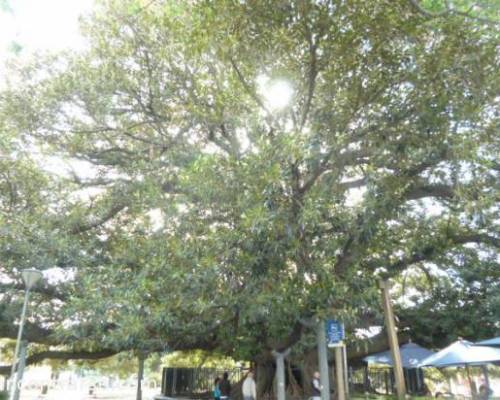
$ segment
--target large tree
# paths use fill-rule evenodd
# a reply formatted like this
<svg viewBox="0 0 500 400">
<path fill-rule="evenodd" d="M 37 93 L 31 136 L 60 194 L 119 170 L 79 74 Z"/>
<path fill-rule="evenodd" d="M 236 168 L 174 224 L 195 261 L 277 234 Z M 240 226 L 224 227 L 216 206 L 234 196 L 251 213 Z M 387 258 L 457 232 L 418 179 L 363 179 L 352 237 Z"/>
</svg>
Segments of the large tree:
<svg viewBox="0 0 500 400">
<path fill-rule="evenodd" d="M 487 299 L 493 298 L 485 286 L 498 268 L 498 96 L 499 90 L 498 25 L 478 8 L 449 8 L 413 1 L 358 1 L 146 2 L 132 0 L 103 2 L 84 26 L 90 45 L 85 52 L 38 59 L 28 67 L 13 69 L 10 86 L 0 94 L 1 128 L 13 149 L 5 162 L 16 164 L 17 175 L 2 175 L 2 219 L 7 233 L 1 241 L 2 269 L 9 277 L 18 277 L 19 266 L 58 267 L 69 272 L 61 287 L 44 286 L 37 299 L 46 306 L 27 331 L 33 341 L 74 346 L 88 351 L 157 350 L 164 348 L 217 350 L 225 354 L 266 363 L 272 351 L 307 342 L 305 321 L 335 313 L 346 321 L 350 330 L 379 323 L 377 280 L 419 270 L 439 280 L 481 269 L 477 284 Z M 13 284 L 2 300 L 1 336 L 13 337 L 13 321 L 20 298 Z M 278 109 L 265 93 L 275 87 L 287 87 L 294 93 L 289 102 Z M 38 163 L 52 161 L 51 173 L 38 170 L 27 152 L 39 151 Z M 475 262 L 457 267 L 457 260 L 465 254 Z M 416 304 L 404 309 L 412 319 Z M 67 172 L 52 172 L 65 163 Z M 492 322 L 484 334 L 499 328 Z M 451 279 L 441 286 L 457 287 Z"/>
</svg>

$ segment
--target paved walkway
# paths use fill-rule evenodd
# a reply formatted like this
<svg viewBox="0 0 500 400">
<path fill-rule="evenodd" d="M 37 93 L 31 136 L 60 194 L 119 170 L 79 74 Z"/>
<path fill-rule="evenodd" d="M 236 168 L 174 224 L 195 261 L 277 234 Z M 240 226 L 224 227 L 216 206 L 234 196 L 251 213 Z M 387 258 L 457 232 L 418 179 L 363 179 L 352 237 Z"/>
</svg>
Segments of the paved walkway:
<svg viewBox="0 0 500 400">
<path fill-rule="evenodd" d="M 39 390 L 25 390 L 21 392 L 20 400 L 136 400 L 136 389 L 132 387 L 131 388 L 119 389 L 98 389 L 94 395 L 88 395 L 88 391 L 69 390 L 57 389 L 49 389 L 48 395 L 41 395 Z M 161 389 L 145 389 L 143 392 L 143 400 L 154 400 Z"/>
</svg>

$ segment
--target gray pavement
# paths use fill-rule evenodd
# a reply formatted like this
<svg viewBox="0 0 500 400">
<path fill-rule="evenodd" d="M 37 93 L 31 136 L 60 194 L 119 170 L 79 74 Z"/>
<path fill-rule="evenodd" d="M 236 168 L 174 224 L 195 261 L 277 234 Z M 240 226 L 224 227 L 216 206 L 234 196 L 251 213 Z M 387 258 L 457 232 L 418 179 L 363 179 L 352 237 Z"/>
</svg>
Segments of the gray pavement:
<svg viewBox="0 0 500 400">
<path fill-rule="evenodd" d="M 132 387 L 128 388 L 116 389 L 97 389 L 94 395 L 89 395 L 88 390 L 54 389 L 49 389 L 47 395 L 41 395 L 39 390 L 25 390 L 21 392 L 20 400 L 136 400 L 136 389 Z M 145 389 L 143 392 L 143 400 L 154 400 L 155 396 L 159 396 L 160 389 Z"/>
</svg>

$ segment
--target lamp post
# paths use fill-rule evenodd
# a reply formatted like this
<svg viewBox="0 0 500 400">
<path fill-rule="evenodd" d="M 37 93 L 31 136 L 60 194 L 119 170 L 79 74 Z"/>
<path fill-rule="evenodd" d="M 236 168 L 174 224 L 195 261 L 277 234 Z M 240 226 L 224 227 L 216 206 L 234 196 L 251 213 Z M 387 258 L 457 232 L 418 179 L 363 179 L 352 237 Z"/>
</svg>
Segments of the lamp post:
<svg viewBox="0 0 500 400">
<path fill-rule="evenodd" d="M 22 277 L 26 288 L 20 323 L 18 333 L 12 366 L 11 368 L 10 381 L 10 392 L 9 399 L 13 400 L 17 384 L 15 377 L 15 372 L 18 359 L 23 330 L 25 321 L 27 305 L 31 288 L 35 285 L 37 281 L 41 279 L 43 275 L 40 271 L 33 269 L 26 269 L 22 271 Z"/>
</svg>

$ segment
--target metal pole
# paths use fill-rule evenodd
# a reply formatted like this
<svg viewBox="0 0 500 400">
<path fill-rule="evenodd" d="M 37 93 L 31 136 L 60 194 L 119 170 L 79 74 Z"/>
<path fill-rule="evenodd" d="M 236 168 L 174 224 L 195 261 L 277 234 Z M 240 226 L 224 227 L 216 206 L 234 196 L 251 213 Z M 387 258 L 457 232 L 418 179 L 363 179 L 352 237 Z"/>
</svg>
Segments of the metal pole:
<svg viewBox="0 0 500 400">
<path fill-rule="evenodd" d="M 317 341 L 318 353 L 319 367 L 321 387 L 321 400 L 330 400 L 330 391 L 328 367 L 328 360 L 326 338 L 326 330 L 324 321 L 319 321 L 317 325 Z"/>
<path fill-rule="evenodd" d="M 343 365 L 344 361 L 343 356 L 343 347 L 344 346 L 340 345 L 335 347 L 335 367 L 336 371 L 337 391 L 337 400 L 346 400 L 345 391 L 345 375 L 343 371 Z"/>
<path fill-rule="evenodd" d="M 276 362 L 276 373 L 277 395 L 277 400 L 286 400 L 285 375 L 285 367 L 284 363 L 285 357 L 287 357 L 291 349 L 287 349 L 286 351 L 282 353 L 275 351 L 272 352 L 275 358 Z"/>
<path fill-rule="evenodd" d="M 11 369 L 10 380 L 10 397 L 9 395 L 10 400 L 13 400 L 16 384 L 15 379 L 15 375 L 14 375 L 19 354 L 20 346 L 24 325 L 27 307 L 28 300 L 29 298 L 30 288 L 26 288 L 25 296 L 21 315 L 21 319 L 18 331 L 18 333 L 14 355 L 13 361 Z"/>
<path fill-rule="evenodd" d="M 19 400 L 20 395 L 20 391 L 22 382 L 25 365 L 27 348 L 27 342 L 23 342 L 21 346 L 19 361 L 16 378 L 16 383 L 15 387 L 14 400 Z"/>
<path fill-rule="evenodd" d="M 483 373 L 486 386 L 488 389 L 489 392 L 490 386 L 488 370 L 488 365 L 482 365 L 481 368 Z"/>
<path fill-rule="evenodd" d="M 389 380 L 388 371 L 386 370 L 384 370 L 384 379 L 386 391 L 386 395 L 389 395 Z"/>
<path fill-rule="evenodd" d="M 389 296 L 389 290 L 390 284 L 386 281 L 380 281 L 380 287 L 382 291 L 382 300 L 384 311 L 385 323 L 389 341 L 391 353 L 394 364 L 394 374 L 396 382 L 396 388 L 398 399 L 403 400 L 406 394 L 405 382 L 404 377 L 401 358 L 393 313 L 392 306 Z"/>
<path fill-rule="evenodd" d="M 276 362 L 277 368 L 276 372 L 277 382 L 277 396 L 278 400 L 285 400 L 285 379 L 284 362 L 284 358 L 283 354 L 279 353 L 276 357 Z"/>
<path fill-rule="evenodd" d="M 137 380 L 138 378 L 137 387 L 136 400 L 142 400 L 142 383 L 144 372 L 144 365 L 145 357 L 144 353 L 140 352 L 138 356 L 138 373 Z"/>
<path fill-rule="evenodd" d="M 174 368 L 173 370 L 172 391 L 171 395 L 174 396 L 176 395 L 177 383 L 177 368 Z"/>
</svg>

